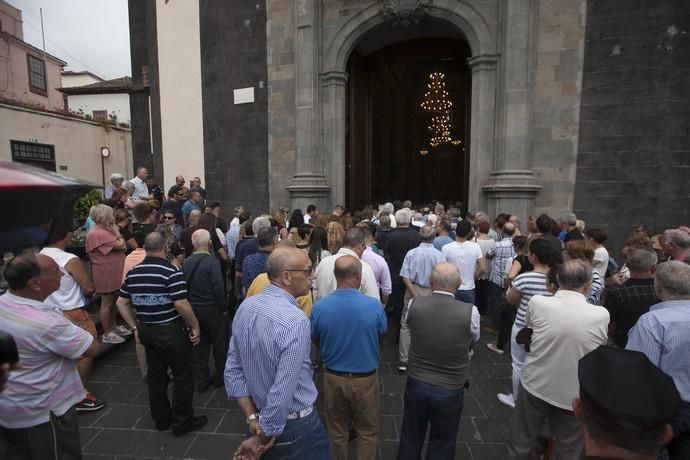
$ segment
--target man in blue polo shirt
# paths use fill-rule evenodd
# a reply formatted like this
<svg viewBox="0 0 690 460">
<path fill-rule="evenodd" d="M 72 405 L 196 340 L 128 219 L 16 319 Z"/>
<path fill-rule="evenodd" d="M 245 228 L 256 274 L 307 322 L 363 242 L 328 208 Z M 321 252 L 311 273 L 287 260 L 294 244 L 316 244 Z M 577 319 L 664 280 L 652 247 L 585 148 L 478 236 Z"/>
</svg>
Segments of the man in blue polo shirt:
<svg viewBox="0 0 690 460">
<path fill-rule="evenodd" d="M 348 459 L 348 424 L 351 418 L 357 437 L 357 448 L 358 458 L 373 459 L 377 457 L 379 425 L 379 382 L 377 370 L 379 359 L 379 338 L 387 330 L 387 318 L 380 302 L 359 292 L 361 282 L 362 264 L 356 257 L 344 255 L 335 262 L 334 272 L 338 287 L 333 293 L 314 305 L 311 318 L 312 340 L 319 345 L 325 366 L 324 385 L 326 418 L 332 458 L 336 460 Z"/>
</svg>

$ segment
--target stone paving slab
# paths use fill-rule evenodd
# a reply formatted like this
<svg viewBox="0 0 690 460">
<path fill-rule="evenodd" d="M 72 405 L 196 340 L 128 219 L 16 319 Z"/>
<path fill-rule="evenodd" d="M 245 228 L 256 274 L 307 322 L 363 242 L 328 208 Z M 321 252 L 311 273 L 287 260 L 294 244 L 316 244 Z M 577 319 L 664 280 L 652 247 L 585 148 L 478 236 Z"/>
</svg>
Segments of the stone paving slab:
<svg viewBox="0 0 690 460">
<path fill-rule="evenodd" d="M 194 400 L 197 415 L 206 415 L 210 421 L 202 430 L 176 439 L 170 430 L 159 432 L 155 430 L 148 405 L 147 387 L 141 378 L 134 352 L 134 343 L 125 344 L 96 364 L 89 386 L 90 391 L 108 402 L 106 408 L 98 412 L 79 416 L 82 445 L 85 459 L 103 460 L 118 459 L 229 459 L 237 446 L 244 437 L 246 426 L 243 415 L 234 401 L 228 400 L 223 388 L 213 388 L 203 394 L 195 393 Z M 456 459 L 489 460 L 501 458 L 513 411 L 497 401 L 496 392 L 510 392 L 510 357 L 497 355 L 487 350 L 485 344 L 494 336 L 485 336 L 475 347 L 475 354 L 470 367 L 470 387 L 465 393 L 463 415 L 458 432 Z M 380 378 L 381 388 L 381 428 L 379 457 L 383 460 L 394 459 L 397 453 L 403 412 L 403 399 L 406 377 L 397 373 L 397 346 L 383 344 L 381 354 Z M 322 370 L 316 373 L 317 388 L 322 391 Z M 323 419 L 323 405 L 320 397 L 316 405 Z M 350 458 L 354 458 L 355 443 L 351 443 Z"/>
</svg>

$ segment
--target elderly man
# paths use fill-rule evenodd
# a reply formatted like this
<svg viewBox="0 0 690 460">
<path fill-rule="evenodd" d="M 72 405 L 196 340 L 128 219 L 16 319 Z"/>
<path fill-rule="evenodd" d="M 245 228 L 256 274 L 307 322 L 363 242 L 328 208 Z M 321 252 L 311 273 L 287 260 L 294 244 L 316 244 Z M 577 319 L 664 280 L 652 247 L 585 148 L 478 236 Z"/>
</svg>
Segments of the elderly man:
<svg viewBox="0 0 690 460">
<path fill-rule="evenodd" d="M 561 216 L 560 222 L 562 231 L 566 232 L 565 233 L 562 240 L 566 243 L 572 240 L 583 240 L 586 238 L 582 233 L 577 227 L 577 216 L 573 213 L 566 213 Z"/>
<path fill-rule="evenodd" d="M 241 245 L 236 245 L 235 256 L 235 268 L 236 272 L 235 276 L 236 284 L 242 286 L 242 270 L 245 258 L 259 251 L 259 243 L 257 237 L 244 240 L 245 242 Z M 262 228 L 267 228 L 271 227 L 271 222 L 265 215 L 255 218 L 251 225 L 253 234 L 258 236 L 259 233 Z"/>
<path fill-rule="evenodd" d="M 387 318 L 379 302 L 360 293 L 362 264 L 358 258 L 345 254 L 335 261 L 334 272 L 338 288 L 327 297 L 314 305 L 311 320 L 312 340 L 319 346 L 325 367 L 324 384 L 326 420 L 333 459 L 344 460 L 348 459 L 348 423 L 352 420 L 353 429 L 357 434 L 357 456 L 361 459 L 376 459 L 378 450 L 379 418 L 379 377 L 377 371 L 379 360 L 379 337 L 386 331 Z"/>
<path fill-rule="evenodd" d="M 589 352 L 606 343 L 609 315 L 605 308 L 587 303 L 585 296 L 589 289 L 592 279 L 592 267 L 580 260 L 569 260 L 560 266 L 557 275 L 559 290 L 551 297 L 536 295 L 530 299 L 526 316 L 527 329 L 523 329 L 518 335 L 517 342 L 522 343 L 523 332 L 531 331 L 530 349 L 520 374 L 520 387 L 506 452 L 506 460 L 528 459 L 541 434 L 544 423 L 548 418 L 550 435 L 556 439 L 556 458 L 579 459 L 582 455 L 584 447 L 582 431 L 572 411 L 572 402 L 579 394 L 577 375 L 578 361 Z"/>
<path fill-rule="evenodd" d="M 87 396 L 74 362 L 84 356 L 92 359 L 97 354 L 98 342 L 87 332 L 66 319 L 60 311 L 43 302 L 60 287 L 60 268 L 50 257 L 40 254 L 22 254 L 9 261 L 4 270 L 4 275 L 10 290 L 0 297 L 0 324 L 3 330 L 15 338 L 20 361 L 19 365 L 10 375 L 5 389 L 0 395 L 0 445 L 4 445 L 8 458 L 29 459 L 58 458 L 81 458 L 81 446 L 78 422 L 74 406 Z"/>
<path fill-rule="evenodd" d="M 136 176 L 129 181 L 134 185 L 135 190 L 133 196 L 133 200 L 150 200 L 155 197 L 149 192 L 147 183 L 148 175 L 148 171 L 146 167 L 139 166 L 136 171 Z"/>
<path fill-rule="evenodd" d="M 186 223 L 188 219 L 190 212 L 194 209 L 203 210 L 203 199 L 201 194 L 199 190 L 194 190 L 190 192 L 190 199 L 185 202 L 182 206 L 182 213 Z"/>
<path fill-rule="evenodd" d="M 657 254 L 654 249 L 645 247 L 630 247 L 626 259 L 626 265 L 630 272 L 630 278 L 622 285 L 606 289 L 604 306 L 609 312 L 611 320 L 609 327 L 609 333 L 617 346 L 625 348 L 628 338 L 628 333 L 642 315 L 648 312 L 651 306 L 659 302 L 654 287 L 654 275 L 657 264 Z"/>
<path fill-rule="evenodd" d="M 403 310 L 400 325 L 399 348 L 399 363 L 396 369 L 400 372 L 406 372 L 410 342 L 410 334 L 405 320 L 406 312 L 412 298 L 419 296 L 431 295 L 431 287 L 429 283 L 429 278 L 434 267 L 438 264 L 445 261 L 443 254 L 432 245 L 435 235 L 433 227 L 425 226 L 420 229 L 422 241 L 419 246 L 410 250 L 405 256 L 401 270 L 400 275 L 406 288 Z"/>
<path fill-rule="evenodd" d="M 670 261 L 659 265 L 656 271 L 654 285 L 657 295 L 661 302 L 651 307 L 649 312 L 641 316 L 636 325 L 629 331 L 626 349 L 643 352 L 651 362 L 673 378 L 682 400 L 679 413 L 672 423 L 674 437 L 668 448 L 671 460 L 690 459 L 690 367 L 688 361 L 690 354 L 690 266 L 680 261 Z"/>
<path fill-rule="evenodd" d="M 174 436 L 178 437 L 199 429 L 207 423 L 206 416 L 195 417 L 193 407 L 194 371 L 194 355 L 192 346 L 198 344 L 200 339 L 199 323 L 187 298 L 187 286 L 181 270 L 168 262 L 167 257 L 168 242 L 165 233 L 153 232 L 146 236 L 144 244 L 146 258 L 128 273 L 120 290 L 117 306 L 122 316 L 135 333 L 135 338 L 145 346 L 148 374 L 147 383 L 151 415 L 159 432 L 165 430 L 172 424 Z M 172 408 L 167 395 L 168 379 L 168 368 L 172 369 L 174 384 Z M 136 307 L 136 319 L 132 312 L 132 307 Z"/>
<path fill-rule="evenodd" d="M 669 260 L 684 261 L 690 253 L 690 234 L 689 234 L 683 230 L 677 229 L 669 229 L 664 232 L 662 247 L 664 254 L 668 256 Z"/>
<path fill-rule="evenodd" d="M 317 268 L 314 298 L 317 301 L 326 297 L 336 289 L 337 283 L 334 273 L 334 266 L 338 258 L 347 255 L 353 256 L 360 260 L 366 247 L 364 235 L 361 229 L 355 227 L 348 230 L 343 237 L 343 246 L 338 253 L 322 259 Z M 364 294 L 380 301 L 380 296 L 374 273 L 371 267 L 363 261 L 360 291 Z"/>
<path fill-rule="evenodd" d="M 180 244 L 184 247 L 185 253 L 185 257 L 189 257 L 193 253 L 194 249 L 192 242 L 192 236 L 195 231 L 199 229 L 199 221 L 202 214 L 200 210 L 194 208 L 190 213 L 188 219 L 188 226 L 181 231 Z"/>
<path fill-rule="evenodd" d="M 107 201 L 112 198 L 114 192 L 119 189 L 124 181 L 124 175 L 117 173 L 113 173 L 110 177 L 111 184 L 104 188 L 104 197 Z"/>
<path fill-rule="evenodd" d="M 330 458 L 327 434 L 314 407 L 318 395 L 313 379 L 310 356 L 310 321 L 299 308 L 295 298 L 308 294 L 313 277 L 311 261 L 305 252 L 296 248 L 280 247 L 273 251 L 267 262 L 267 275 L 272 283 L 259 294 L 248 298 L 240 305 L 232 324 L 232 332 L 225 373 L 225 385 L 229 398 L 236 398 L 253 435 L 241 443 L 235 455 L 253 458 L 263 453 L 263 459 L 288 458 L 300 458 L 318 460 Z"/>
<path fill-rule="evenodd" d="M 669 421 L 677 412 L 680 399 L 672 378 L 653 365 L 645 355 L 641 353 L 602 346 L 581 358 L 578 365 L 578 376 L 580 387 L 579 398 L 573 400 L 574 415 L 579 421 L 584 433 L 586 458 L 629 460 L 657 460 L 661 446 L 669 442 L 673 434 Z"/>
<path fill-rule="evenodd" d="M 412 299 L 405 318 L 412 338 L 409 360 L 409 372 L 404 399 L 404 413 L 397 459 L 402 460 L 420 458 L 428 425 L 430 432 L 427 458 L 454 458 L 458 431 L 463 405 L 463 396 L 470 363 L 469 351 L 471 344 L 479 339 L 480 317 L 476 307 L 454 299 L 455 292 L 461 283 L 459 272 L 454 265 L 444 262 L 434 267 L 429 280 L 432 290 L 431 296 L 419 296 Z"/>
<path fill-rule="evenodd" d="M 398 226 L 390 232 L 385 239 L 385 243 L 382 248 L 386 259 L 388 261 L 392 280 L 392 290 L 388 304 L 388 308 L 391 313 L 390 318 L 392 322 L 390 332 L 397 340 L 398 336 L 400 322 L 402 315 L 402 310 L 404 305 L 405 285 L 400 274 L 405 257 L 409 250 L 417 247 L 421 242 L 421 236 L 418 230 L 410 227 L 411 217 L 411 212 L 407 209 L 399 209 L 394 216 Z"/>
<path fill-rule="evenodd" d="M 194 349 L 195 359 L 195 379 L 197 391 L 204 392 L 213 384 L 221 387 L 223 380 L 225 361 L 227 357 L 228 319 L 224 316 L 225 308 L 225 288 L 222 269 L 219 259 L 211 255 L 212 244 L 210 233 L 204 229 L 198 229 L 192 234 L 191 241 L 195 252 L 185 260 L 183 267 L 183 275 L 187 286 L 189 302 L 199 323 L 201 334 L 199 345 Z M 215 369 L 215 376 L 210 376 L 208 366 L 211 347 L 213 351 Z"/>
</svg>

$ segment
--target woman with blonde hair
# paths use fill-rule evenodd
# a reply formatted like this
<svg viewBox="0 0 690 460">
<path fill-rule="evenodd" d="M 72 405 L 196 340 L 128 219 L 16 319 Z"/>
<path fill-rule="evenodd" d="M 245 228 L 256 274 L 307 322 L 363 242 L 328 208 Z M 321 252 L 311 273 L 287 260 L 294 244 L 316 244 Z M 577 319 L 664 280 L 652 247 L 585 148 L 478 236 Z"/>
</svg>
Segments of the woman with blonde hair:
<svg viewBox="0 0 690 460">
<path fill-rule="evenodd" d="M 328 250 L 331 254 L 336 254 L 341 249 L 344 233 L 345 233 L 343 227 L 337 222 L 330 222 L 326 227 Z"/>
<path fill-rule="evenodd" d="M 96 293 L 100 295 L 100 318 L 104 333 L 102 339 L 104 343 L 120 343 L 124 342 L 123 336 L 131 335 L 131 331 L 123 326 L 117 326 L 116 321 L 117 311 L 115 307 L 115 301 L 120 287 L 125 258 L 126 243 L 120 232 L 119 228 L 116 224 L 112 208 L 100 203 L 91 209 L 90 216 L 95 224 L 86 237 L 86 250 L 92 263 L 92 275 L 96 290 Z"/>
</svg>

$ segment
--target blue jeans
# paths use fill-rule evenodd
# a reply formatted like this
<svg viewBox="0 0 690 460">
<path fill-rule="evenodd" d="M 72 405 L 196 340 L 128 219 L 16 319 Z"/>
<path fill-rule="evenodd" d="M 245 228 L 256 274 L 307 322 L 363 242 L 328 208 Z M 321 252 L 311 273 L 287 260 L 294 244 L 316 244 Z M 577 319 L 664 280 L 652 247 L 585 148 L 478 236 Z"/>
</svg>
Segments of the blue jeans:
<svg viewBox="0 0 690 460">
<path fill-rule="evenodd" d="M 408 377 L 404 399 L 404 414 L 397 460 L 420 459 L 427 427 L 430 423 L 430 431 L 427 460 L 453 459 L 455 454 L 457 435 L 463 407 L 464 389 L 447 389 L 425 383 Z"/>
<path fill-rule="evenodd" d="M 313 411 L 310 415 L 300 419 L 288 420 L 282 433 L 276 440 L 274 445 L 261 457 L 266 460 L 286 460 L 299 459 L 330 460 L 330 455 L 329 444 L 327 434 L 323 425 L 320 420 L 315 407 Z"/>
<path fill-rule="evenodd" d="M 471 305 L 475 305 L 475 289 L 467 290 L 461 290 L 457 289 L 455 293 L 455 299 L 462 302 L 468 303 Z"/>
</svg>

